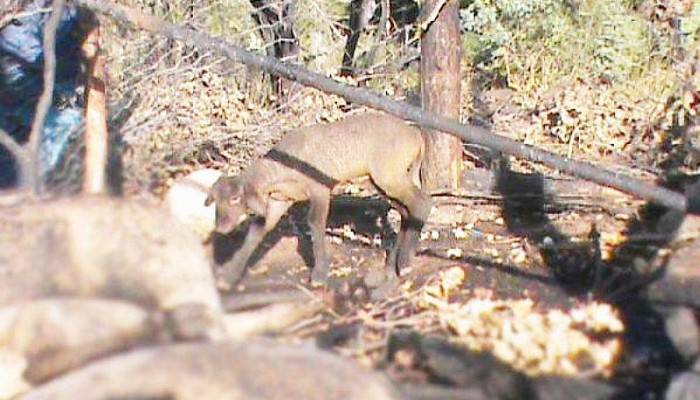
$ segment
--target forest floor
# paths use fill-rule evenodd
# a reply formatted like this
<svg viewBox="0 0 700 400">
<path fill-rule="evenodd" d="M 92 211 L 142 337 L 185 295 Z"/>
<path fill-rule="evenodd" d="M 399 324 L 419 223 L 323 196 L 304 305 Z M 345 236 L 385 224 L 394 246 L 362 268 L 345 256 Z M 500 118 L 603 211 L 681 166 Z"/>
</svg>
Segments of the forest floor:
<svg viewBox="0 0 700 400">
<path fill-rule="evenodd" d="M 640 275 L 665 263 L 672 252 L 674 233 L 681 221 L 658 209 L 614 190 L 551 173 L 542 174 L 525 163 L 517 164 L 518 173 L 505 166 L 478 168 L 467 158 L 461 192 L 434 195 L 435 206 L 423 231 L 417 255 L 408 269 L 401 272 L 401 286 L 378 300 L 371 299 L 384 270 L 385 253 L 394 240 L 398 214 L 388 213 L 389 205 L 365 182 L 356 182 L 337 188 L 327 232 L 331 262 L 331 279 L 327 288 L 309 286 L 311 256 L 303 205 L 296 207 L 264 241 L 245 277 L 234 287 L 220 285 L 228 309 L 249 309 L 290 296 L 300 301 L 320 299 L 325 307 L 285 330 L 278 338 L 285 341 L 313 340 L 365 365 L 385 368 L 395 380 L 408 384 L 441 383 L 455 388 L 476 384 L 446 371 L 455 368 L 456 348 L 493 353 L 497 359 L 532 377 L 564 376 L 610 382 L 628 395 L 659 393 L 682 363 L 670 344 L 662 318 L 640 298 Z M 452 350 L 447 360 L 426 355 L 414 345 L 397 352 L 391 344 L 405 333 L 444 340 Z M 242 239 L 244 231 L 227 237 L 215 236 L 210 241 L 216 265 L 223 266 Z M 653 176 L 619 156 L 610 156 L 603 160 L 588 160 L 651 182 Z"/>
</svg>

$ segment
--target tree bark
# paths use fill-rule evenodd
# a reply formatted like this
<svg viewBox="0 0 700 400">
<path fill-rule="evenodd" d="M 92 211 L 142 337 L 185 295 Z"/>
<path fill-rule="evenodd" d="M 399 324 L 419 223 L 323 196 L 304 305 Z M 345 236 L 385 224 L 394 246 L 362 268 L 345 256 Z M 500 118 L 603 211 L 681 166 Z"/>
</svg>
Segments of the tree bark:
<svg viewBox="0 0 700 400">
<path fill-rule="evenodd" d="M 459 1 L 449 0 L 442 8 L 437 17 L 430 25 L 421 42 L 421 83 L 422 103 L 424 110 L 459 120 L 460 102 L 460 72 L 461 50 L 459 30 Z M 455 190 L 459 188 L 462 168 L 462 144 L 459 138 L 435 130 L 422 128 L 426 142 L 426 157 L 421 171 L 423 184 L 428 190 L 446 189 Z M 440 6 L 441 0 L 428 0 L 424 6 L 428 10 Z"/>
<path fill-rule="evenodd" d="M 80 22 L 87 35 L 81 49 L 87 62 L 87 67 L 85 83 L 86 100 L 85 115 L 85 162 L 83 186 L 83 193 L 90 194 L 102 194 L 106 192 L 107 169 L 109 154 L 109 137 L 106 114 L 106 85 L 105 62 L 100 50 L 100 36 L 99 23 L 95 15 L 86 12 Z"/>
<path fill-rule="evenodd" d="M 357 45 L 361 34 L 367 25 L 373 14 L 376 2 L 372 0 L 352 0 L 349 5 L 350 13 L 348 24 L 349 30 L 348 39 L 347 39 L 340 72 L 340 76 L 355 76 L 354 63 L 354 57 Z"/>
</svg>

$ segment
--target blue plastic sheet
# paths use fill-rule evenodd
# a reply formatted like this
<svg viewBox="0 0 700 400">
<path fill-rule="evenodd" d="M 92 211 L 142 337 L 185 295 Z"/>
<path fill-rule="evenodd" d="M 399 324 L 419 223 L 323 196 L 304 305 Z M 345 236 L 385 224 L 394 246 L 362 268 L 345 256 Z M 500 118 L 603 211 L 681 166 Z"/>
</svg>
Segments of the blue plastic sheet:
<svg viewBox="0 0 700 400">
<path fill-rule="evenodd" d="M 38 12 L 32 15 L 14 21 L 0 30 L 0 127 L 22 143 L 27 140 L 35 112 L 37 102 L 43 88 L 43 28 L 49 14 L 45 12 Z M 62 159 L 76 142 L 77 137 L 81 134 L 83 125 L 83 100 L 81 46 L 82 35 L 79 26 L 79 13 L 76 8 L 69 6 L 65 8 L 57 31 L 56 44 L 57 63 L 55 89 L 53 99 L 42 134 L 39 158 L 42 175 L 46 176 L 59 166 Z M 0 153 L 0 187 L 7 187 L 16 184 L 16 167 L 8 152 L 3 149 Z M 23 11 L 39 11 L 50 6 L 50 0 L 34 0 Z"/>
</svg>

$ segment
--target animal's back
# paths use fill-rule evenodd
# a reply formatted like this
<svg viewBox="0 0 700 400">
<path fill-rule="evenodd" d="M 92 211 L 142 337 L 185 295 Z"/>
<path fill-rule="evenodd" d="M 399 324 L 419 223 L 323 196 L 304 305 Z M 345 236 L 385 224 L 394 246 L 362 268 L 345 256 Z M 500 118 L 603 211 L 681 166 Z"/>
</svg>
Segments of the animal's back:
<svg viewBox="0 0 700 400">
<path fill-rule="evenodd" d="M 409 125 L 399 118 L 383 114 L 365 114 L 351 116 L 336 122 L 305 127 L 289 133 L 282 139 L 266 157 L 274 159 L 288 166 L 299 170 L 306 175 L 316 176 L 319 172 L 336 181 L 344 181 L 368 174 L 371 163 L 390 153 L 403 152 L 403 156 L 411 162 L 419 157 L 423 143 L 420 131 L 417 127 Z"/>
</svg>

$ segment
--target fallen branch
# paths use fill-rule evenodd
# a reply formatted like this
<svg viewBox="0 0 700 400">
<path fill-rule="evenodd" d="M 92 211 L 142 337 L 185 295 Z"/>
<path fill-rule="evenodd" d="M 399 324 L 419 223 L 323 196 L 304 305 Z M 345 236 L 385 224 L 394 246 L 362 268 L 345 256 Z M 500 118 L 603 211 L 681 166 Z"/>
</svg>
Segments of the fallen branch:
<svg viewBox="0 0 700 400">
<path fill-rule="evenodd" d="M 156 17 L 142 13 L 136 9 L 101 0 L 74 0 L 75 3 L 101 13 L 107 14 L 120 21 L 132 24 L 142 29 L 190 44 L 202 51 L 210 51 L 244 64 L 254 66 L 263 70 L 323 91 L 341 96 L 350 101 L 383 111 L 414 122 L 424 127 L 448 133 L 461 138 L 465 141 L 487 147 L 497 151 L 521 157 L 534 162 L 538 162 L 580 178 L 586 179 L 665 206 L 672 209 L 687 211 L 688 207 L 687 199 L 682 194 L 617 173 L 611 172 L 588 163 L 568 159 L 547 151 L 496 135 L 481 127 L 463 125 L 456 120 L 442 117 L 434 113 L 425 111 L 418 107 L 394 100 L 365 89 L 349 86 L 301 67 L 256 54 L 231 44 L 221 39 L 181 26 L 168 23 Z"/>
<path fill-rule="evenodd" d="M 264 334 L 269 335 L 278 334 L 301 321 L 319 313 L 323 310 L 324 306 L 322 302 L 318 301 L 313 301 L 309 302 L 307 298 L 307 301 L 302 303 L 298 301 L 277 303 L 272 304 L 252 310 L 239 311 L 234 313 L 227 313 L 224 317 L 224 322 L 226 329 L 226 336 L 230 339 L 241 340 Z"/>
<path fill-rule="evenodd" d="M 225 297 L 222 302 L 226 312 L 232 312 L 279 303 L 309 302 L 315 299 L 310 293 L 306 293 L 295 289 L 290 290 L 258 293 L 237 293 L 233 296 Z"/>
</svg>

